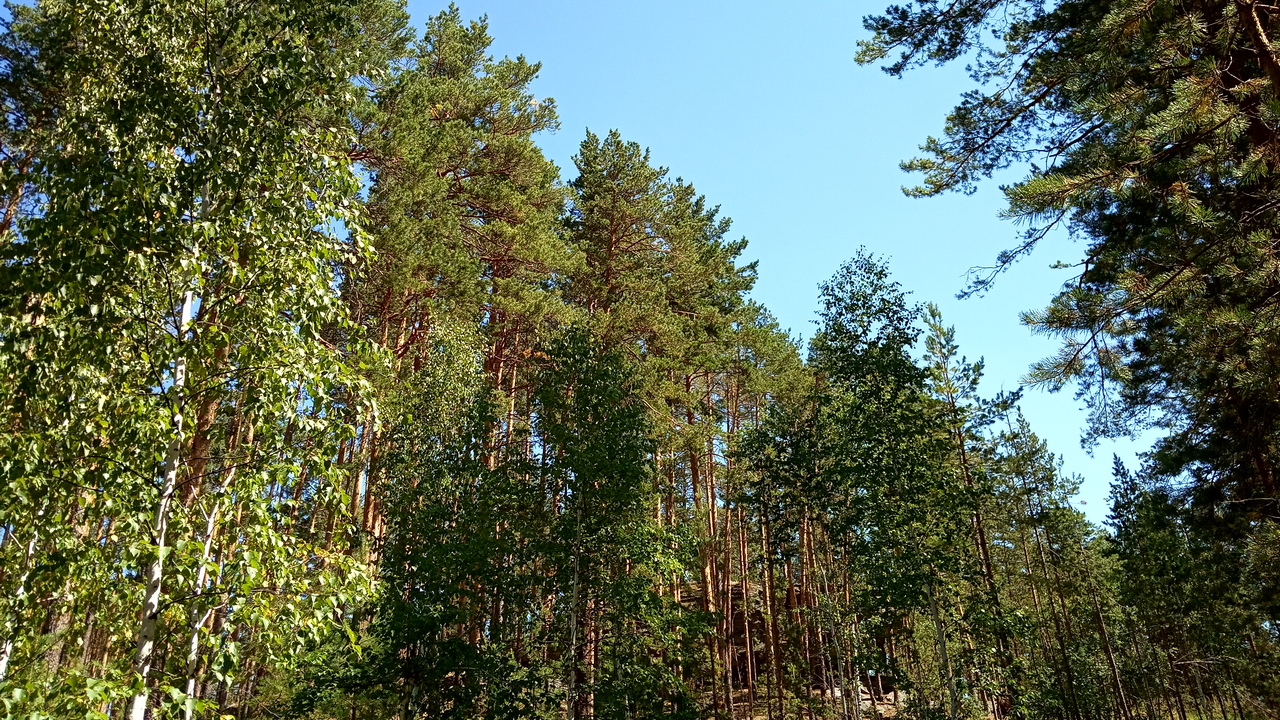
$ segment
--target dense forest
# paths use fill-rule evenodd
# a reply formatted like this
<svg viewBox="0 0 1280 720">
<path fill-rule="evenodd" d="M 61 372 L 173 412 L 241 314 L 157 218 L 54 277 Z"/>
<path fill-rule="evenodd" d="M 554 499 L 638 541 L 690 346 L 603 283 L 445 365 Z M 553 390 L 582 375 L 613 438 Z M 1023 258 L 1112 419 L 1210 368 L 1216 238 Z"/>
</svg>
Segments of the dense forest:
<svg viewBox="0 0 1280 720">
<path fill-rule="evenodd" d="M 1023 321 L 1060 341 L 1060 352 L 1030 369 L 1029 382 L 1078 393 L 1092 410 L 1086 440 L 1151 432 L 1159 439 L 1134 468 L 1116 461 L 1107 524 L 1093 525 L 1069 503 L 1079 484 L 1020 414 L 1021 393 L 981 394 L 982 362 L 965 359 L 954 328 L 892 279 L 885 259 L 853 247 L 820 290 L 817 330 L 803 347 L 749 296 L 758 270 L 716 206 L 618 132 L 585 135 L 571 169 L 551 164 L 536 138 L 558 128 L 555 103 L 531 94 L 537 63 L 493 56 L 486 24 L 451 6 L 416 28 L 396 0 L 35 0 L 7 5 L 0 35 L 0 693 L 5 718 L 251 719 L 586 718 L 1249 720 L 1280 717 L 1280 57 L 1280 8 L 1249 0 L 920 0 L 868 17 L 857 60 L 899 75 L 926 63 L 968 62 L 974 85 L 908 169 L 921 175 L 917 196 L 962 191 L 1009 167 L 1023 176 L 1003 189 L 1025 232 L 966 292 L 981 293 L 1055 228 L 1068 227 L 1080 256 L 1071 282 Z"/>
</svg>

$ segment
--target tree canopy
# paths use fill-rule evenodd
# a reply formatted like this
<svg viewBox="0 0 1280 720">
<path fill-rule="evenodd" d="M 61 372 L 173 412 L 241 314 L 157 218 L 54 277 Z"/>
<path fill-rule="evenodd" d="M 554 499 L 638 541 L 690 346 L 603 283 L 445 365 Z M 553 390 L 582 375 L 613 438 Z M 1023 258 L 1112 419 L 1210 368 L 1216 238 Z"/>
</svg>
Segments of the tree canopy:
<svg viewBox="0 0 1280 720">
<path fill-rule="evenodd" d="M 1216 3 L 991 0 L 911 3 L 870 18 L 860 57 L 898 75 L 921 63 L 969 60 L 975 86 L 909 169 L 925 175 L 917 196 L 967 189 L 1000 169 L 1028 168 L 1026 179 L 1008 187 L 1009 213 L 1035 225 L 970 291 L 979 292 L 1062 223 L 1089 243 L 1077 278 L 1026 321 L 1064 344 L 1030 376 L 1057 389 L 1073 382 L 1092 404 L 1094 437 L 1155 425 L 1166 432 L 1139 468 L 1115 463 L 1109 522 L 1095 527 L 1070 502 L 1079 484 L 1020 413 L 1021 393 L 982 394 L 983 360 L 969 361 L 942 313 L 895 282 L 886 259 L 855 248 L 818 291 L 818 329 L 803 348 L 750 294 L 759 270 L 721 209 L 619 131 L 587 132 L 566 175 L 543 155 L 538 135 L 558 129 L 555 101 L 532 94 L 538 63 L 492 55 L 488 25 L 450 5 L 416 30 L 396 0 L 41 0 L 9 6 L 0 33 L 0 692 L 4 718 L 360 719 L 877 718 L 1028 720 L 1259 720 L 1280 714 L 1280 548 L 1276 397 L 1274 132 L 1280 64 L 1271 45 L 1273 7 L 1251 0 Z"/>
</svg>

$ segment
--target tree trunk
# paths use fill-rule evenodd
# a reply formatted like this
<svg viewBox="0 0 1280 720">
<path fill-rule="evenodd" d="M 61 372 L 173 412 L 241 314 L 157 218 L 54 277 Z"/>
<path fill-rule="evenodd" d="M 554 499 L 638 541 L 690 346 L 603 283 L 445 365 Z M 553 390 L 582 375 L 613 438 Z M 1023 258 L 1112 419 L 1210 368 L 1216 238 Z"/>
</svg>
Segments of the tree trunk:
<svg viewBox="0 0 1280 720">
<path fill-rule="evenodd" d="M 152 535 L 156 550 L 154 558 L 145 570 L 145 587 L 139 629 L 137 635 L 137 647 L 134 670 L 141 677 L 142 689 L 132 697 L 129 714 L 130 720 L 145 720 L 148 701 L 148 676 L 151 670 L 158 627 L 169 509 L 176 489 L 183 435 L 183 417 L 184 389 L 186 381 L 186 359 L 180 354 L 174 364 L 172 434 L 164 462 L 162 482 L 152 524 Z M 193 292 L 187 291 L 184 295 L 178 327 L 178 343 L 183 343 L 192 312 Z"/>
<path fill-rule="evenodd" d="M 937 580 L 933 577 L 927 589 L 931 617 L 935 628 L 937 650 L 940 668 L 940 673 L 948 698 L 948 717 L 953 720 L 959 716 L 959 701 L 955 678 L 948 651 L 946 635 L 937 600 L 936 593 Z"/>
<path fill-rule="evenodd" d="M 27 582 L 30 576 L 30 568 L 36 545 L 37 537 L 33 534 L 32 538 L 28 543 L 25 553 L 23 571 L 15 597 L 15 608 L 20 611 L 28 593 Z M 14 649 L 14 638 L 10 634 L 0 646 L 0 681 L 6 680 Z"/>
</svg>

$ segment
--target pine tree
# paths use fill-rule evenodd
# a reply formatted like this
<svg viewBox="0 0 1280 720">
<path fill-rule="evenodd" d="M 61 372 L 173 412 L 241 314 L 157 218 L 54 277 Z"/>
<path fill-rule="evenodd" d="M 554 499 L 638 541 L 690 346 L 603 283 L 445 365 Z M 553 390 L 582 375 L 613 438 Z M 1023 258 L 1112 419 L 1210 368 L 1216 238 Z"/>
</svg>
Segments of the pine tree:
<svg viewBox="0 0 1280 720">
<path fill-rule="evenodd" d="M 924 174 L 924 185 L 909 191 L 919 196 L 972 187 L 979 179 L 1014 163 L 1035 162 L 1047 151 L 1048 165 L 1032 164 L 1026 179 L 1007 188 L 1008 214 L 1034 224 L 1019 246 L 1001 255 L 995 269 L 979 278 L 971 290 L 980 292 L 1011 263 L 1032 250 L 1052 227 L 1064 224 L 1089 243 L 1078 273 L 1044 310 L 1025 314 L 1026 323 L 1063 341 L 1061 352 L 1034 367 L 1033 378 L 1057 388 L 1073 378 L 1094 406 L 1093 434 L 1122 435 L 1149 424 L 1168 430 L 1155 454 L 1161 474 L 1194 476 L 1207 504 L 1260 519 L 1280 498 L 1274 475 L 1277 421 L 1272 314 L 1277 143 L 1271 111 L 1280 77 L 1270 38 L 1272 10 L 1255 2 L 1169 3 L 1088 3 L 962 2 L 944 13 L 933 1 L 914 4 L 865 21 L 874 36 L 861 44 L 863 63 L 900 53 L 887 70 L 896 75 L 926 61 L 948 62 L 973 51 L 978 58 L 972 73 L 980 88 L 966 94 L 948 120 L 945 136 L 925 142 L 926 156 L 903 165 Z"/>
</svg>

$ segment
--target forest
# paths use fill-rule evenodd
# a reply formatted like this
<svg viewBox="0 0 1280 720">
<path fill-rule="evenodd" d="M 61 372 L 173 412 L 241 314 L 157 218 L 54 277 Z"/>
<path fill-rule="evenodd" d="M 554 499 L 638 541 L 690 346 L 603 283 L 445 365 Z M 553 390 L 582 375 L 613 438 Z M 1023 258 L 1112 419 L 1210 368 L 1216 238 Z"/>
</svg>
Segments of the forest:
<svg viewBox="0 0 1280 720">
<path fill-rule="evenodd" d="M 1022 321 L 1059 350 L 1028 370 L 1027 385 L 1076 393 L 1090 411 L 1085 440 L 1149 433 L 1155 442 L 1136 464 L 1115 459 L 1107 521 L 1095 525 L 1070 503 L 1080 483 L 1022 416 L 1023 390 L 982 394 L 983 362 L 969 360 L 940 309 L 895 282 L 885 258 L 852 245 L 817 293 L 817 328 L 803 344 L 750 296 L 758 268 L 717 205 L 619 131 L 587 132 L 569 169 L 554 166 L 537 142 L 558 127 L 556 104 L 531 92 L 539 64 L 494 54 L 487 22 L 451 5 L 416 27 L 399 0 L 35 0 L 7 3 L 0 32 L 0 694 L 4 718 L 410 720 L 423 719 L 1258 720 L 1280 717 L 1280 56 L 1280 8 L 1255 0 L 916 0 L 865 17 L 865 34 L 847 41 L 863 72 L 909 73 L 923 65 L 967 63 L 972 85 L 906 168 L 913 196 L 964 193 L 1012 168 L 1005 215 L 1020 222 L 1005 252 L 964 291 L 981 295 L 1056 228 L 1075 238 L 1072 278 Z"/>
</svg>

